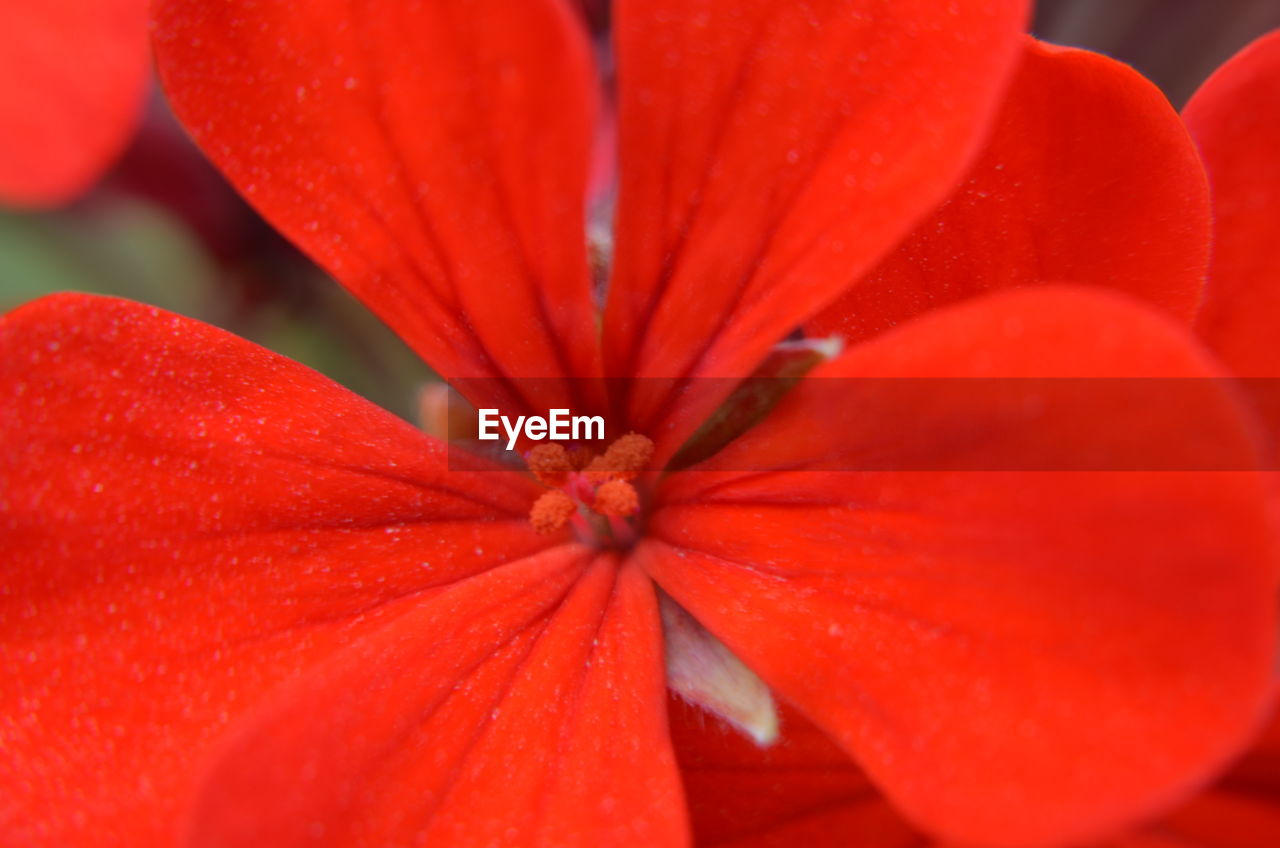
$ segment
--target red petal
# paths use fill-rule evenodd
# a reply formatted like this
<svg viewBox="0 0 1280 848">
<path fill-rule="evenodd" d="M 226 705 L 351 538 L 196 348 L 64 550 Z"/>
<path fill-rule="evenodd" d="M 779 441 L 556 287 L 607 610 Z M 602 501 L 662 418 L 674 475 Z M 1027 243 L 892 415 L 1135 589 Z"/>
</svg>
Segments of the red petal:
<svg viewBox="0 0 1280 848">
<path fill-rule="evenodd" d="M 180 807 L 194 787 L 193 763 L 231 722 L 275 685 L 387 620 L 394 611 L 438 587 L 532 555 L 548 543 L 529 529 L 526 514 L 537 488 L 513 474 L 447 472 L 442 445 L 308 369 L 208 326 L 126 301 L 56 295 L 0 318 L 0 601 L 0 727 L 1 843 L 152 846 L 173 835 Z M 569 567 L 563 554 L 509 567 L 558 574 Z"/>
<path fill-rule="evenodd" d="M 571 589 L 542 575 L 511 575 L 514 565 L 471 580 L 419 601 L 375 635 L 363 639 L 286 691 L 234 740 L 212 771 L 191 830 L 193 846 L 290 845 L 680 845 L 687 842 L 681 793 L 666 727 L 660 641 L 655 600 L 649 579 L 633 568 L 619 570 L 613 558 L 600 558 Z"/>
<path fill-rule="evenodd" d="M 1161 92 L 1131 68 L 1097 54 L 1056 47 L 1027 39 L 1022 63 L 982 157 L 961 188 L 873 273 L 806 328 L 815 336 L 838 332 L 855 340 L 883 331 L 928 310 L 991 290 L 1050 281 L 1099 284 L 1136 294 L 1190 320 L 1198 305 L 1208 260 L 1210 229 L 1208 186 L 1199 158 L 1182 122 Z"/>
<path fill-rule="evenodd" d="M 149 55 L 146 42 L 147 0 L 99 0 L 87 6 L 82 0 L 0 1 L 0 74 L 0 194 L 0 202 L 34 206 L 56 205 L 70 200 L 90 186 L 122 150 L 137 121 L 149 72 Z"/>
<path fill-rule="evenodd" d="M 1018 36 L 1028 5 L 1020 0 L 967 4 L 920 0 L 852 4 L 838 0 L 803 4 L 750 0 L 622 0 L 616 11 L 620 96 L 620 183 L 616 264 L 605 321 L 606 359 L 610 374 L 647 377 L 744 376 L 773 344 L 854 282 L 946 194 L 973 158 L 1022 45 Z M 670 392 L 652 385 L 632 401 L 633 426 L 654 432 Z M 698 424 L 694 413 L 679 428 Z"/>
<path fill-rule="evenodd" d="M 850 467 L 863 448 L 854 420 L 824 406 L 830 390 L 807 378 L 767 420 L 701 467 L 670 480 L 636 559 L 676 599 L 771 685 L 844 746 L 901 809 L 928 830 L 963 842 L 1002 845 L 1074 840 L 1098 835 L 1176 801 L 1244 745 L 1272 690 L 1277 578 L 1265 496 L 1268 478 L 1250 473 L 844 472 L 787 471 L 844 456 Z M 817 377 L 1215 375 L 1207 360 L 1176 328 L 1136 305 L 1099 291 L 1042 288 L 1002 294 L 943 310 L 863 345 L 814 372 Z M 1245 425 L 1228 391 L 1215 395 L 1220 439 L 1248 445 Z M 872 432 L 913 432 L 911 421 L 879 420 Z M 946 458 L 951 433 L 919 447 Z M 1094 434 L 1103 449 L 1110 429 L 1102 423 Z"/>
<path fill-rule="evenodd" d="M 1127 838 L 1107 843 L 1106 848 L 1225 848 L 1271 848 L 1280 843 L 1280 797 L 1253 797 L 1246 793 L 1235 793 L 1213 790 L 1204 793 L 1166 819 Z"/>
<path fill-rule="evenodd" d="M 1280 713 L 1276 713 L 1266 730 L 1249 751 L 1216 785 L 1162 819 L 1128 837 L 1109 842 L 1106 848 L 1148 848 L 1168 845 L 1175 848 L 1271 848 L 1280 843 Z"/>
<path fill-rule="evenodd" d="M 1260 797 L 1268 797 L 1280 807 L 1280 710 L 1273 714 L 1269 724 L 1244 757 L 1233 766 L 1232 770 L 1221 783 L 1222 787 Z"/>
<path fill-rule="evenodd" d="M 583 210 L 596 100 L 590 48 L 572 12 L 556 0 L 409 3 L 326 0 L 262 3 L 238 0 L 211 5 L 197 0 L 159 0 L 155 48 L 162 80 L 179 116 L 214 162 L 264 215 L 393 326 L 431 365 L 449 377 L 589 376 L 599 371 L 594 315 L 586 269 Z"/>
<path fill-rule="evenodd" d="M 1280 217 L 1280 85 L 1280 30 L 1257 40 L 1220 68 L 1200 89 L 1185 108 L 1184 117 L 1201 150 L 1211 180 L 1216 227 L 1210 282 L 1200 323 L 1201 333 L 1232 368 L 1244 376 L 1280 377 L 1280 359 L 1274 339 L 1280 324 L 1280 243 L 1276 227 Z"/>
<path fill-rule="evenodd" d="M 877 848 L 912 848 L 933 843 L 898 817 L 855 766 L 824 734 L 793 710 L 782 706 L 782 735 L 776 745 L 762 749 L 697 708 L 673 699 L 670 708 L 672 738 L 684 781 L 687 802 L 697 845 L 729 848 L 773 848 L 802 844 L 810 848 L 845 846 L 852 842 Z M 1104 848 L 1271 848 L 1280 842 L 1280 716 L 1275 716 L 1263 737 L 1225 778 L 1160 820 L 1105 840 Z"/>
<path fill-rule="evenodd" d="M 803 845 L 807 848 L 840 848 L 853 844 L 877 848 L 914 848 L 920 842 L 920 834 L 900 819 L 841 750 L 793 709 L 781 708 L 782 734 L 777 744 L 763 749 L 695 707 L 673 699 L 670 710 L 672 739 L 681 770 L 697 845 L 761 848 Z"/>
</svg>

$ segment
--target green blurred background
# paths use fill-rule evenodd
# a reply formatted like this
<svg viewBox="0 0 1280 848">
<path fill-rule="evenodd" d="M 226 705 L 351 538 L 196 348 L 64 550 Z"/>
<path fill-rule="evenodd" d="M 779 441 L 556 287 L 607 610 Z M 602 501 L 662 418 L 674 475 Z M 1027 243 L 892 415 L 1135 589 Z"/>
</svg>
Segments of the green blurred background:
<svg viewBox="0 0 1280 848">
<path fill-rule="evenodd" d="M 158 93 L 151 98 L 143 126 L 128 151 L 98 188 L 66 209 L 32 214 L 0 209 L 0 311 L 53 291 L 73 290 L 117 295 L 143 301 L 216 324 L 311 366 L 404 417 L 416 420 L 415 397 L 431 372 L 375 318 L 265 225 L 199 156 L 174 122 Z M 1033 31 L 1046 40 L 1098 50 L 1130 63 L 1162 87 L 1177 107 L 1215 67 L 1259 34 L 1280 26 L 1280 0 L 1041 0 Z M 603 45 L 607 43 L 608 7 L 593 0 L 580 0 L 581 9 Z"/>
</svg>

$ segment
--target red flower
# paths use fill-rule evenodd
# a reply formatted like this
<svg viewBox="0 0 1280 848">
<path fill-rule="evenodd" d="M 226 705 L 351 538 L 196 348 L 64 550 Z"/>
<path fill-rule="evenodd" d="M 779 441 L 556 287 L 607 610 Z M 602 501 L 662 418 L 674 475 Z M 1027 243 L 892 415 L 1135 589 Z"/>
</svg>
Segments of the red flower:
<svg viewBox="0 0 1280 848">
<path fill-rule="evenodd" d="M 613 518 L 635 540 L 533 532 L 529 512 L 544 490 L 526 474 L 449 472 L 441 445 L 302 367 L 206 326 L 125 301 L 62 295 L 21 308 L 0 321 L 0 528 L 6 553 L 0 598 L 2 829 L 8 843 L 102 845 L 684 844 L 690 834 L 668 725 L 657 583 L 684 611 L 663 601 L 669 664 L 705 625 L 794 711 L 832 737 L 914 821 L 951 839 L 1009 844 L 1088 837 L 1166 805 L 1240 749 L 1272 692 L 1275 571 L 1265 480 L 1251 473 L 807 472 L 894 439 L 944 465 L 954 446 L 911 421 L 847 416 L 807 379 L 765 420 L 695 470 L 642 481 L 645 515 Z M 1024 44 L 1022 2 L 619 2 L 619 184 L 615 261 L 601 323 L 585 261 L 583 207 L 595 99 L 590 54 L 579 25 L 557 0 L 357 4 L 161 1 L 156 49 L 166 91 L 200 144 L 266 216 L 376 310 L 448 378 L 488 378 L 485 401 L 511 412 L 544 408 L 578 389 L 669 457 L 722 397 L 679 391 L 697 378 L 748 376 L 776 343 L 864 277 L 951 191 L 974 160 Z M 1004 292 L 925 312 L 819 367 L 814 376 L 1213 376 L 1221 373 L 1179 326 L 1145 302 L 1101 289 L 1059 286 Z M 1188 138 L 1154 106 L 1138 119 L 1131 192 L 1156 221 L 1114 214 L 1128 235 L 1067 279 L 1085 281 L 1117 253 L 1163 284 L 1132 288 L 1186 317 L 1196 302 L 1209 231 L 1204 188 Z M 1233 398 L 1220 391 L 1199 411 L 1218 439 L 1251 451 L 1247 420 Z M 1107 420 L 1072 433 L 1105 448 L 1134 434 Z M 609 399 L 595 378 L 604 375 L 653 379 Z M 1040 268 L 986 282 L 981 288 L 1045 280 Z M 596 496 L 589 466 L 566 498 Z M 623 485 L 602 512 L 629 512 Z M 1177 428 L 1152 437 L 1181 445 L 1189 437 Z M 1082 256 L 1110 243 L 1079 241 Z"/>
<path fill-rule="evenodd" d="M 1140 160 L 1156 154 L 1154 143 L 1121 145 L 1111 133 L 1149 135 L 1154 122 L 1134 122 L 1134 116 L 1159 107 L 1161 96 L 1132 72 L 1102 58 L 1078 52 L 1056 53 L 1034 48 L 1004 107 L 1004 115 L 965 193 L 952 200 L 870 278 L 814 324 L 857 333 L 908 309 L 904 291 L 931 302 L 972 293 L 968 290 L 939 291 L 922 283 L 917 269 L 951 255 L 969 270 L 962 281 L 981 284 L 1003 270 L 1027 271 L 1001 254 L 966 253 L 975 238 L 1013 220 L 1038 247 L 1037 260 L 1055 277 L 1103 258 L 1112 268 L 1127 261 L 1126 274 L 1116 279 L 1151 297 L 1159 284 L 1132 256 L 1116 250 L 1130 228 L 1169 213 L 1169 205 L 1154 205 L 1136 216 L 1134 207 L 1175 189 L 1176 179 L 1150 186 L 1148 194 L 1115 195 L 1113 203 L 1084 206 L 1091 193 L 1111 188 L 1121 173 L 1178 175 L 1168 162 L 1151 172 Z M 1280 376 L 1274 336 L 1280 325 L 1280 239 L 1280 34 L 1279 30 L 1254 42 L 1216 72 L 1188 104 L 1183 115 L 1199 146 L 1212 183 L 1215 230 L 1212 272 L 1196 325 L 1207 342 L 1240 376 Z M 843 753 L 800 715 L 787 715 L 786 732 L 777 746 L 763 751 L 678 703 L 672 709 L 672 727 L 696 836 L 707 845 L 763 846 L 918 845 L 933 841 L 901 818 Z M 1153 821 L 1103 842 L 1116 848 L 1269 848 L 1280 843 L 1280 715 L 1274 715 L 1249 752 L 1218 780 Z M 1090 166 L 1060 182 L 1061 170 L 1024 160 L 1037 152 L 1018 137 L 1031 125 L 1040 125 Z M 1092 251 L 1073 251 L 1050 226 L 1089 211 L 1095 210 L 1085 226 L 1096 230 Z M 996 164 L 1012 157 L 1022 157 L 1022 167 L 1001 167 L 1004 185 L 991 185 Z M 1184 249 L 1194 259 L 1195 239 L 1165 243 L 1166 250 Z M 1015 217 L 991 212 L 1017 206 Z M 1096 154 L 1089 158 L 1089 136 L 1095 136 Z M 1041 112 L 1046 101 L 1054 104 L 1051 116 Z M 966 234 L 964 242 L 951 238 L 957 229 Z"/>
<path fill-rule="evenodd" d="M 75 0 L 6 0 L 0 4 L 0 80 L 0 203 L 33 206 L 55 205 L 67 201 L 88 188 L 123 149 L 137 121 L 149 72 L 146 39 L 147 0 L 96 0 L 91 5 Z"/>
</svg>

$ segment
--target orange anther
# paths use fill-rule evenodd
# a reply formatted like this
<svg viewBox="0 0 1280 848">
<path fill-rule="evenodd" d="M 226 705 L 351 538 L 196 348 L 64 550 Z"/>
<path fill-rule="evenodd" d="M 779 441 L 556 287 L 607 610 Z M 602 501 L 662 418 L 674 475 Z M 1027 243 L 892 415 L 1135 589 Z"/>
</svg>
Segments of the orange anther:
<svg viewBox="0 0 1280 848">
<path fill-rule="evenodd" d="M 646 469 L 654 454 L 654 443 L 649 438 L 634 432 L 618 438 L 607 448 L 606 455 L 611 470 L 634 475 Z"/>
<path fill-rule="evenodd" d="M 633 480 L 642 471 L 646 469 L 653 456 L 654 448 L 653 442 L 646 437 L 635 433 L 629 433 L 614 441 L 602 456 L 595 457 L 586 467 L 584 472 L 589 480 L 596 483 L 612 480 Z"/>
<path fill-rule="evenodd" d="M 562 445 L 555 443 L 544 443 L 536 446 L 525 456 L 528 466 L 537 479 L 546 486 L 553 487 L 563 486 L 568 481 L 568 475 L 574 468 L 568 453 Z"/>
<path fill-rule="evenodd" d="M 597 455 L 592 458 L 583 469 L 583 473 L 587 480 L 593 483 L 601 483 L 617 478 L 606 455 Z"/>
<path fill-rule="evenodd" d="M 637 491 L 630 483 L 620 480 L 613 480 L 603 484 L 597 489 L 592 507 L 596 512 L 606 516 L 617 517 L 626 517 L 636 514 L 639 510 L 639 497 Z"/>
<path fill-rule="evenodd" d="M 565 492 L 557 489 L 544 492 L 534 503 L 530 512 L 530 523 L 537 532 L 547 534 L 557 531 L 566 526 L 577 510 L 575 503 Z"/>
</svg>

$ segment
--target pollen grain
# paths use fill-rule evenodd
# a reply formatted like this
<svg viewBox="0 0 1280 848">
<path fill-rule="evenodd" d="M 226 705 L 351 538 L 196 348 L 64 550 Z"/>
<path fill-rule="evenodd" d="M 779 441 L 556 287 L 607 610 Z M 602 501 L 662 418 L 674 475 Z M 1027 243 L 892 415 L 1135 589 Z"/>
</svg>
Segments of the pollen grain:
<svg viewBox="0 0 1280 848">
<path fill-rule="evenodd" d="M 581 541 L 603 547 L 625 547 L 634 543 L 642 499 L 634 481 L 647 469 L 654 455 L 654 444 L 649 438 L 636 433 L 629 433 L 613 441 L 602 454 L 595 454 L 589 447 L 580 445 L 570 450 L 561 444 L 549 443 L 536 446 L 524 455 L 530 472 L 547 489 L 534 503 L 530 511 L 530 523 L 539 533 L 550 534 L 571 525 Z"/>
<path fill-rule="evenodd" d="M 526 460 L 529 468 L 539 482 L 548 487 L 557 488 L 565 485 L 571 472 L 575 469 L 568 452 L 563 445 L 556 443 L 544 443 L 533 448 L 527 455 Z"/>
<path fill-rule="evenodd" d="M 600 514 L 611 517 L 624 518 L 634 515 L 639 511 L 640 504 L 638 492 L 630 483 L 622 480 L 612 480 L 601 485 L 596 491 L 592 509 Z"/>
<path fill-rule="evenodd" d="M 535 501 L 531 509 L 529 519 L 536 532 L 543 534 L 550 534 L 566 526 L 577 510 L 575 502 L 564 492 L 558 489 L 553 489 L 545 492 Z"/>
<path fill-rule="evenodd" d="M 591 481 L 597 483 L 615 480 L 633 480 L 649 465 L 654 453 L 654 444 L 648 437 L 633 432 L 620 437 L 609 446 L 603 455 L 594 458 L 586 467 L 584 472 Z"/>
</svg>

